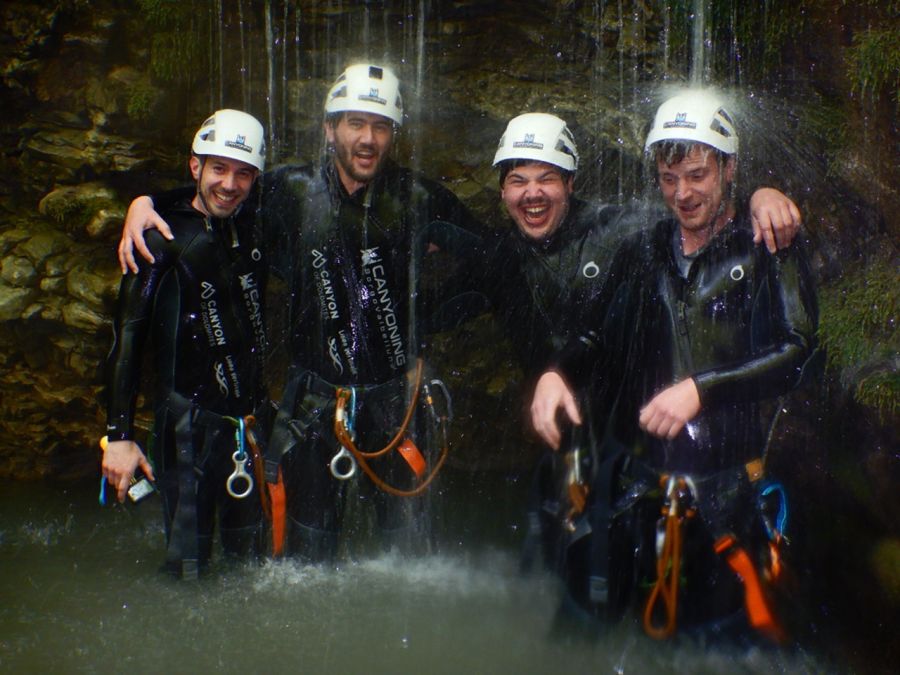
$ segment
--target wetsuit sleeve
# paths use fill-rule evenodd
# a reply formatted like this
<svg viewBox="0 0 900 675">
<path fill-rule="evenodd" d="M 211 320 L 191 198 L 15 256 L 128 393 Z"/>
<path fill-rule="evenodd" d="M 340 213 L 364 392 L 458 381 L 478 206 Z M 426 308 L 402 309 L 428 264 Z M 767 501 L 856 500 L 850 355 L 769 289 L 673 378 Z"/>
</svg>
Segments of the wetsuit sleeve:
<svg viewBox="0 0 900 675">
<path fill-rule="evenodd" d="M 140 368 L 143 357 L 143 352 L 150 330 L 151 318 L 157 290 L 166 272 L 171 268 L 173 256 L 172 249 L 157 232 L 147 232 L 147 243 L 156 260 L 152 266 L 141 260 L 138 275 L 130 274 L 122 277 L 113 329 L 113 342 L 107 361 L 107 434 L 110 441 L 131 440 L 134 434 L 133 426 L 135 402 L 140 383 Z"/>
<path fill-rule="evenodd" d="M 157 212 L 161 213 L 168 210 L 181 201 L 191 201 L 198 190 L 195 186 L 186 186 L 181 188 L 177 188 L 163 192 L 149 195 Z"/>
<path fill-rule="evenodd" d="M 304 198 L 308 189 L 309 178 L 308 173 L 295 167 L 285 167 L 272 172 L 268 172 L 261 177 L 260 182 L 261 196 L 259 213 L 261 218 L 260 229 L 267 254 L 271 271 L 280 279 L 287 281 L 292 278 L 292 265 L 295 246 L 295 236 L 300 232 L 304 211 Z"/>
<path fill-rule="evenodd" d="M 799 243 L 795 242 L 792 246 L 771 256 L 763 247 L 758 247 L 757 255 L 766 257 L 766 280 L 759 293 L 768 293 L 768 302 L 757 302 L 768 315 L 753 317 L 754 327 L 760 323 L 767 324 L 770 340 L 745 361 L 694 375 L 703 406 L 751 398 L 756 400 L 782 394 L 797 386 L 801 381 L 815 351 L 818 313 L 815 291 L 807 261 Z"/>
<path fill-rule="evenodd" d="M 485 263 L 488 256 L 484 227 L 465 207 L 452 192 L 442 186 L 428 182 L 429 198 L 425 225 L 420 234 L 422 247 L 427 257 L 432 256 L 431 263 L 440 260 L 440 266 L 451 271 L 446 275 L 438 274 L 442 279 L 438 288 L 426 294 L 426 316 L 423 326 L 424 332 L 429 333 L 447 330 L 486 311 L 489 307 L 489 298 L 484 292 Z"/>
</svg>

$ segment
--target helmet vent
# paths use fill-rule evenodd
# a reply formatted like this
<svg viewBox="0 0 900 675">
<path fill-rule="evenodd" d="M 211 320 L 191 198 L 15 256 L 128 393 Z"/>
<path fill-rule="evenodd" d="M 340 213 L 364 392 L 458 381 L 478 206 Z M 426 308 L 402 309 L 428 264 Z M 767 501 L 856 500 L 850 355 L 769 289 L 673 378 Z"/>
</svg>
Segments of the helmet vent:
<svg viewBox="0 0 900 675">
<path fill-rule="evenodd" d="M 332 99 L 339 98 L 347 98 L 347 86 L 345 85 L 338 89 L 333 92 L 331 97 Z"/>
<path fill-rule="evenodd" d="M 381 80 L 383 79 L 383 68 L 376 66 L 369 66 L 369 78 Z"/>
<path fill-rule="evenodd" d="M 710 129 L 714 132 L 726 138 L 732 135 L 728 129 L 717 119 L 713 119 L 710 125 Z"/>
</svg>

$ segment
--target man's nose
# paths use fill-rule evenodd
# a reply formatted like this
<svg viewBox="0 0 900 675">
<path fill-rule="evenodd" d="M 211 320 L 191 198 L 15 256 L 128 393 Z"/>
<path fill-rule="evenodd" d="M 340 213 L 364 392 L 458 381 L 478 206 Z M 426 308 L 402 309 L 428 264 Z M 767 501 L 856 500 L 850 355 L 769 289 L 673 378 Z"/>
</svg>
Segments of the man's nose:
<svg viewBox="0 0 900 675">
<path fill-rule="evenodd" d="M 536 198 L 542 196 L 543 192 L 541 184 L 535 181 L 527 183 L 525 187 L 525 194 L 526 198 Z"/>
<path fill-rule="evenodd" d="M 374 137 L 374 133 L 371 125 L 366 124 L 361 127 L 360 133 L 360 142 L 368 144 L 372 144 Z"/>
<path fill-rule="evenodd" d="M 234 189 L 235 183 L 235 175 L 231 172 L 227 172 L 223 177 L 221 183 L 222 188 L 226 190 L 230 190 Z"/>
</svg>

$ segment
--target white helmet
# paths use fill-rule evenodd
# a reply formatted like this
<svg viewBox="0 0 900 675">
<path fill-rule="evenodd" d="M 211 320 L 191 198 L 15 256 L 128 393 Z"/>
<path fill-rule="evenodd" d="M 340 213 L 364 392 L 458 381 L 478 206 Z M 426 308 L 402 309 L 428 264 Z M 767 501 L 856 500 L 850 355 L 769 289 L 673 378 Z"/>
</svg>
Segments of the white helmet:
<svg viewBox="0 0 900 675">
<path fill-rule="evenodd" d="M 387 117 L 400 127 L 402 125 L 403 107 L 399 80 L 391 69 L 373 64 L 356 64 L 350 66 L 337 78 L 326 96 L 325 109 L 326 114 L 350 111 L 374 113 Z"/>
<path fill-rule="evenodd" d="M 653 144 L 663 141 L 682 141 L 709 145 L 728 155 L 738 153 L 738 138 L 732 116 L 718 96 L 708 90 L 689 90 L 667 100 L 659 107 L 645 143 L 645 150 L 649 150 Z"/>
<path fill-rule="evenodd" d="M 265 143 L 263 126 L 256 118 L 245 112 L 229 109 L 224 109 L 215 112 L 205 120 L 195 135 L 192 146 L 192 152 L 198 156 L 213 155 L 242 161 L 263 171 L 265 166 Z"/>
<path fill-rule="evenodd" d="M 500 141 L 493 162 L 493 167 L 506 160 L 534 160 L 548 163 L 574 173 L 578 165 L 578 153 L 574 138 L 564 120 L 548 113 L 526 113 L 511 119 Z"/>
</svg>

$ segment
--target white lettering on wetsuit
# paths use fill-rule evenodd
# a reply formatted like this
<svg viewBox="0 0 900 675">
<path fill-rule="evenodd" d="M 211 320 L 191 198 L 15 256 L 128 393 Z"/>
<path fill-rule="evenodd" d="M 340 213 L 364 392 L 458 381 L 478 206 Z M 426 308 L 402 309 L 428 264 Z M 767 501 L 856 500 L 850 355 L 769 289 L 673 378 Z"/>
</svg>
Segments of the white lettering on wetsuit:
<svg viewBox="0 0 900 675">
<path fill-rule="evenodd" d="M 377 248 L 361 250 L 364 275 L 375 293 L 378 324 L 387 353 L 389 361 L 393 367 L 399 367 L 406 364 L 406 356 L 398 319 L 386 277 L 386 273 Z"/>
<path fill-rule="evenodd" d="M 255 337 L 255 341 L 260 350 L 265 349 L 266 341 L 265 325 L 262 315 L 259 288 L 252 272 L 243 275 L 239 275 L 239 279 L 250 321 Z"/>
<path fill-rule="evenodd" d="M 316 249 L 312 249 L 313 261 L 313 268 L 317 270 L 315 276 L 318 295 L 323 318 L 327 319 L 338 320 L 340 317 L 334 291 L 329 272 L 325 267 L 327 260 L 323 253 Z"/>
<path fill-rule="evenodd" d="M 204 326 L 210 346 L 222 346 L 226 344 L 226 340 L 224 331 L 215 298 L 216 290 L 215 286 L 211 283 L 207 281 L 201 281 L 201 309 Z"/>
</svg>

